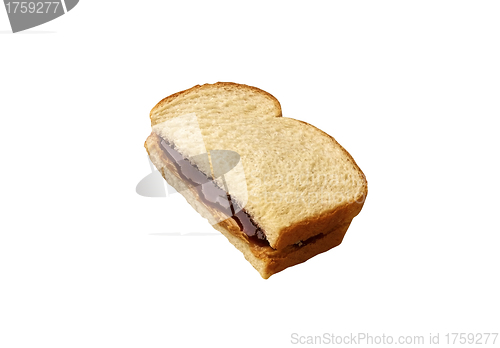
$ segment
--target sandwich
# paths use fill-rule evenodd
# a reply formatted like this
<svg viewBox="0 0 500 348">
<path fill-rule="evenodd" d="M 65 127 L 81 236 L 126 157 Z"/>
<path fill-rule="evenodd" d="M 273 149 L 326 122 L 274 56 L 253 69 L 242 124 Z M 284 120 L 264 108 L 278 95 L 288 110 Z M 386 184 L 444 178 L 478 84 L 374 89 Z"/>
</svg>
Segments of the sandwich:
<svg viewBox="0 0 500 348">
<path fill-rule="evenodd" d="M 301 263 L 340 244 L 353 218 L 361 211 L 367 195 L 367 182 L 363 173 L 348 152 L 328 134 L 305 122 L 282 116 L 280 102 L 270 94 L 257 88 L 241 84 L 219 82 L 214 84 L 199 85 L 172 95 L 160 101 L 150 112 L 152 131 L 145 143 L 149 158 L 167 182 L 185 197 L 186 201 L 232 244 L 241 251 L 246 259 L 265 279 L 287 268 Z"/>
</svg>

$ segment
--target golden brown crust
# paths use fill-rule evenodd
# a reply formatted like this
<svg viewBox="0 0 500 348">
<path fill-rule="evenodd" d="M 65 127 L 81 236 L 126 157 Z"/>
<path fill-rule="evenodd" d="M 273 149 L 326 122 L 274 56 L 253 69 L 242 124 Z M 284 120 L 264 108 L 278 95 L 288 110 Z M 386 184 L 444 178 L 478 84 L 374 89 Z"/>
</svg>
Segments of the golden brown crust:
<svg viewBox="0 0 500 348">
<path fill-rule="evenodd" d="M 337 226 L 326 233 L 321 235 L 313 241 L 303 246 L 291 245 L 284 249 L 279 257 L 268 256 L 268 260 L 263 277 L 265 278 L 271 275 L 279 272 L 287 268 L 301 263 L 306 261 L 314 256 L 327 251 L 341 244 L 341 243 L 350 224 L 350 222 L 345 224 Z"/>
<path fill-rule="evenodd" d="M 217 230 L 223 234 L 236 248 L 242 252 L 245 257 L 260 274 L 264 279 L 268 279 L 272 275 L 277 273 L 289 267 L 302 263 L 319 254 L 327 251 L 341 244 L 344 236 L 350 224 L 348 223 L 330 230 L 328 233 L 319 235 L 312 240 L 302 246 L 292 245 L 280 251 L 263 248 L 262 253 L 249 252 L 249 248 L 247 244 L 241 243 L 235 237 L 219 224 L 212 226 Z"/>
<path fill-rule="evenodd" d="M 267 92 L 256 87 L 230 82 L 218 82 L 214 84 L 197 85 L 193 87 L 173 94 L 163 99 L 152 109 L 150 113 L 151 125 L 153 126 L 158 123 L 154 117 L 154 113 L 160 108 L 169 103 L 173 101 L 178 97 L 185 94 L 201 89 L 217 87 L 224 88 L 244 89 L 248 89 L 261 94 L 269 98 L 274 102 L 276 107 L 279 111 L 279 116 L 281 116 L 281 106 L 278 100 L 274 96 Z"/>
</svg>

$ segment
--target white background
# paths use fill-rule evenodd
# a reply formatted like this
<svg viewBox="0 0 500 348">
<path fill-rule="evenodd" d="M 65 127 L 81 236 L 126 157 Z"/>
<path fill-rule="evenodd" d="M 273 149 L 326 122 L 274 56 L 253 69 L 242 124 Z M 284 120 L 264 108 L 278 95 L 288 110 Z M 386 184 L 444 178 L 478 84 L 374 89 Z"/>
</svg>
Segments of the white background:
<svg viewBox="0 0 500 348">
<path fill-rule="evenodd" d="M 443 344 L 447 332 L 500 332 L 499 242 L 498 121 L 500 114 L 500 4 L 493 1 L 423 1 L 287 2 L 81 1 L 70 13 L 54 21 L 19 34 L 11 34 L 5 10 L 0 9 L 1 220 L 0 249 L 0 347 L 202 347 L 206 346 L 277 347 L 293 346 L 290 334 L 308 335 L 366 333 L 373 335 L 439 335 Z M 229 81 L 254 85 L 279 98 L 285 116 L 308 122 L 331 134 L 352 154 L 369 181 L 367 202 L 339 247 L 264 280 L 222 235 L 188 236 L 193 233 L 215 232 L 177 193 L 166 198 L 147 198 L 135 194 L 136 184 L 150 172 L 143 143 L 150 132 L 149 111 L 161 98 L 197 84 Z M 152 233 L 185 233 L 176 237 Z"/>
</svg>

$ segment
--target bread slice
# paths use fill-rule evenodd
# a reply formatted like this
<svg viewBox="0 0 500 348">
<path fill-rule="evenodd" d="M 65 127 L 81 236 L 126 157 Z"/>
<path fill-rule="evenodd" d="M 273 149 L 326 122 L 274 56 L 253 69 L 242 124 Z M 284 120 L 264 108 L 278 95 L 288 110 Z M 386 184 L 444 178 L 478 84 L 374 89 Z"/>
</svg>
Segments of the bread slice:
<svg viewBox="0 0 500 348">
<path fill-rule="evenodd" d="M 152 132 L 145 145 L 152 160 L 168 182 L 182 193 L 201 215 L 205 217 L 239 249 L 264 278 L 285 268 L 304 261 L 318 253 L 325 251 L 339 244 L 352 219 L 360 212 L 367 194 L 367 183 L 364 175 L 349 154 L 330 136 L 305 122 L 282 117 L 280 104 L 273 96 L 257 88 L 233 83 L 218 83 L 198 86 L 163 99 L 151 112 Z M 264 232 L 269 245 L 261 246 L 252 244 L 232 218 L 218 216 L 217 212 L 206 206 L 194 190 L 182 184 L 182 177 L 176 175 L 175 165 L 165 156 L 160 144 L 163 138 L 185 159 L 208 177 L 214 178 L 216 184 L 227 191 L 231 200 L 244 209 L 258 228 Z M 225 175 L 217 175 L 215 150 L 225 150 L 237 156 L 237 160 L 223 160 L 238 163 L 233 171 L 224 170 Z"/>
</svg>

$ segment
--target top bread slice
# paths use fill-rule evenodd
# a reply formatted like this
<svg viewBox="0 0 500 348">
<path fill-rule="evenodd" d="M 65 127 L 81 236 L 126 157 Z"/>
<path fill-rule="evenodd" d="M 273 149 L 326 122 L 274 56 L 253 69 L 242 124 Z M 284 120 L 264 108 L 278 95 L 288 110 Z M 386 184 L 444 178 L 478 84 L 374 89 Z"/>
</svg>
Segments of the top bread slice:
<svg viewBox="0 0 500 348">
<path fill-rule="evenodd" d="M 239 84 L 218 82 L 194 87 L 165 98 L 154 107 L 150 115 L 154 132 L 175 146 L 176 150 L 207 175 L 217 177 L 212 166 L 202 163 L 199 153 L 217 150 L 230 150 L 239 155 L 244 175 L 226 176 L 224 182 L 216 178 L 218 185 L 229 187 L 230 198 L 240 203 L 253 220 L 265 233 L 272 248 L 279 249 L 329 231 L 335 227 L 350 222 L 360 211 L 367 193 L 367 183 L 364 175 L 350 155 L 328 134 L 302 121 L 282 117 L 280 104 L 272 95 L 257 88 Z M 195 115 L 196 122 L 184 122 L 184 115 Z M 196 132 L 201 133 L 203 151 L 199 150 L 200 140 L 196 140 Z"/>
</svg>

